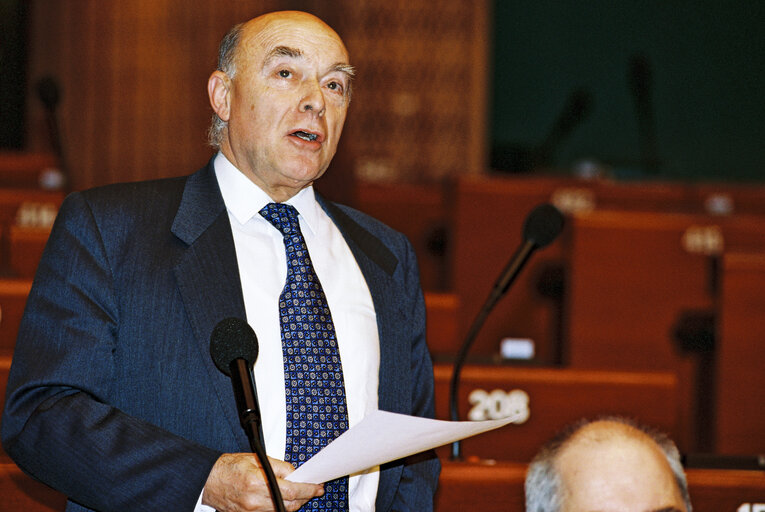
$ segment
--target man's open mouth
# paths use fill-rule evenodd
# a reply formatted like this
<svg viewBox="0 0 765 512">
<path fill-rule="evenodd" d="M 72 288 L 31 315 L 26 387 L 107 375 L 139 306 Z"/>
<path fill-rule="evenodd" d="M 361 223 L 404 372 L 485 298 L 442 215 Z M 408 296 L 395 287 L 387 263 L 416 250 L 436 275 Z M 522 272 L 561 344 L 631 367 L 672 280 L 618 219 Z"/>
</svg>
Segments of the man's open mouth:
<svg viewBox="0 0 765 512">
<path fill-rule="evenodd" d="M 291 134 L 303 140 L 308 141 L 314 141 L 318 138 L 317 134 L 310 133 L 303 131 L 299 130 L 299 131 L 294 132 Z"/>
</svg>

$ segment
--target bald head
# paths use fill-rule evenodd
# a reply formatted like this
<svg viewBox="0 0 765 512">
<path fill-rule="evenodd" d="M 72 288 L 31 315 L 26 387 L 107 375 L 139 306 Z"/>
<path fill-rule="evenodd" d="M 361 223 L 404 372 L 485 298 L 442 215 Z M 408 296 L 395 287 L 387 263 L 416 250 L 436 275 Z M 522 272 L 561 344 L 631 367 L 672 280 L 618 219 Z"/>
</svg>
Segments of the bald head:
<svg viewBox="0 0 765 512">
<path fill-rule="evenodd" d="M 215 115 L 210 134 L 211 143 L 240 171 L 277 202 L 285 201 L 310 185 L 324 173 L 335 153 L 346 117 L 354 71 L 344 44 L 336 32 L 320 19 L 308 13 L 295 11 L 283 11 L 263 15 L 233 28 L 223 40 L 219 57 L 219 67 L 208 80 L 208 93 Z"/>
<path fill-rule="evenodd" d="M 530 466 L 526 482 L 527 512 L 691 512 L 685 479 L 676 447 L 669 439 L 621 418 L 613 418 L 585 423 L 568 430 L 543 448 Z"/>
<path fill-rule="evenodd" d="M 309 13 L 298 11 L 278 11 L 261 15 L 246 22 L 240 23 L 231 28 L 221 41 L 218 51 L 218 61 L 217 70 L 234 79 L 239 69 L 252 60 L 241 57 L 252 56 L 252 48 L 257 48 L 259 44 L 267 44 L 269 38 L 273 38 L 275 33 L 300 29 L 305 32 L 317 34 L 325 34 L 328 39 L 340 46 L 347 62 L 348 58 L 348 53 L 342 40 L 334 30 L 321 19 Z M 222 141 L 226 124 L 215 112 L 212 118 L 212 122 L 208 134 L 209 144 L 219 150 Z M 350 100 L 352 82 L 355 75 L 355 68 L 347 64 L 344 68 L 349 77 L 347 95 Z"/>
<path fill-rule="evenodd" d="M 309 13 L 300 11 L 278 11 L 261 15 L 248 21 L 243 24 L 243 28 L 249 35 L 266 37 L 272 29 L 278 31 L 284 28 L 288 30 L 303 30 L 312 32 L 316 34 L 322 34 L 337 41 L 343 46 L 342 40 L 334 30 L 321 19 Z"/>
</svg>

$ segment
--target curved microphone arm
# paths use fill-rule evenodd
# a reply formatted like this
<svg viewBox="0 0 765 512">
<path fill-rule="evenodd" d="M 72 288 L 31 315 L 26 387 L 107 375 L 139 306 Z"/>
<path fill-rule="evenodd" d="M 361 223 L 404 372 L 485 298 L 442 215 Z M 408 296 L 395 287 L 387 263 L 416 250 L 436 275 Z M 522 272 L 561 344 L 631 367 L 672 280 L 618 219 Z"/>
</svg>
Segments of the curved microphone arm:
<svg viewBox="0 0 765 512">
<path fill-rule="evenodd" d="M 560 211 L 551 204 L 541 204 L 533 209 L 526 218 L 523 229 L 523 243 L 506 265 L 485 303 L 477 315 L 456 357 L 450 383 L 450 420 L 459 421 L 458 392 L 460 374 L 468 352 L 490 312 L 499 300 L 508 290 L 534 251 L 551 243 L 562 231 L 564 220 Z M 456 440 L 452 445 L 451 460 L 458 460 L 462 458 L 460 441 Z"/>
<path fill-rule="evenodd" d="M 461 371 L 469 351 L 477 335 L 489 314 L 499 300 L 507 291 L 537 246 L 536 244 L 530 241 L 526 241 L 509 261 L 486 301 L 476 316 L 456 357 L 450 383 L 450 420 L 459 421 L 458 392 L 458 387 Z M 451 460 L 462 460 L 461 444 L 458 440 L 452 443 Z"/>
</svg>

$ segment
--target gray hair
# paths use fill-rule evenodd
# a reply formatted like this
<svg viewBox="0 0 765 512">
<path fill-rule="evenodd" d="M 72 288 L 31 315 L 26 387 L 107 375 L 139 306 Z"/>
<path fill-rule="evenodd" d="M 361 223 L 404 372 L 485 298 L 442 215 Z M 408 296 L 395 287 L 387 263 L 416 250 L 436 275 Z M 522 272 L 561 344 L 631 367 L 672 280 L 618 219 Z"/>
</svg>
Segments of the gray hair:
<svg viewBox="0 0 765 512">
<path fill-rule="evenodd" d="M 229 78 L 233 79 L 236 74 L 236 54 L 243 30 L 244 23 L 240 23 L 231 28 L 221 41 L 218 52 L 218 57 L 217 70 L 226 74 Z M 213 113 L 211 125 L 208 131 L 208 141 L 210 145 L 216 149 L 220 149 L 220 145 L 223 137 L 223 131 L 228 124 L 220 118 L 217 113 Z"/>
<path fill-rule="evenodd" d="M 618 416 L 603 416 L 593 420 L 582 420 L 569 426 L 545 444 L 531 462 L 527 471 L 525 482 L 526 512 L 560 512 L 562 505 L 562 486 L 561 477 L 555 466 L 555 462 L 562 450 L 574 436 L 584 427 L 598 421 L 610 421 L 631 427 L 646 435 L 658 445 L 670 466 L 684 502 L 687 512 L 692 512 L 686 477 L 683 468 L 679 451 L 674 443 L 669 437 L 662 433 L 642 425 L 630 419 Z"/>
</svg>

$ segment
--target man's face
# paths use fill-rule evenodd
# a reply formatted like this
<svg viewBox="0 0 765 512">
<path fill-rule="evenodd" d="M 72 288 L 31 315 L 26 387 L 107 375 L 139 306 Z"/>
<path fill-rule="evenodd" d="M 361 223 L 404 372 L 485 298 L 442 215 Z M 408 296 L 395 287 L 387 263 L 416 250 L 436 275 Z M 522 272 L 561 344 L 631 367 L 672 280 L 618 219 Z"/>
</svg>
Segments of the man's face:
<svg viewBox="0 0 765 512">
<path fill-rule="evenodd" d="M 236 72 L 228 88 L 228 128 L 221 149 L 236 166 L 277 201 L 286 200 L 323 174 L 335 153 L 347 112 L 352 69 L 343 43 L 331 29 L 318 20 L 302 13 L 281 13 L 253 20 L 245 26 L 236 59 Z"/>
<path fill-rule="evenodd" d="M 644 440 L 619 438 L 595 444 L 574 441 L 571 446 L 565 448 L 555 463 L 562 481 L 563 512 L 686 512 L 685 505 L 668 463 L 658 447 Z"/>
</svg>

